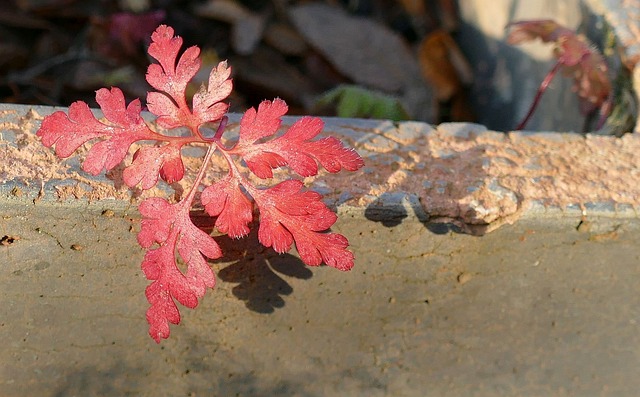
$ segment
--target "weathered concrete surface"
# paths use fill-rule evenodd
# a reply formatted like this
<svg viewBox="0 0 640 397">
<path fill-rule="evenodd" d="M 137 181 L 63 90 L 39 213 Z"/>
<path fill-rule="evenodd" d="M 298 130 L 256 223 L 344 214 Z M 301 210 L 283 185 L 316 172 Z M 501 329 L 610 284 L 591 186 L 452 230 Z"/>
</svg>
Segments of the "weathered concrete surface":
<svg viewBox="0 0 640 397">
<path fill-rule="evenodd" d="M 212 264 L 219 282 L 195 311 L 183 310 L 183 322 L 161 346 L 147 336 L 145 281 L 139 266 L 144 252 L 134 242 L 139 220 L 134 204 L 141 198 L 121 186 L 118 171 L 94 179 L 79 171 L 77 157 L 60 162 L 32 136 L 42 117 L 53 109 L 7 106 L 0 111 L 0 336 L 6 345 L 0 352 L 0 396 L 127 395 L 205 395 L 396 396 L 595 395 L 634 396 L 640 388 L 640 294 L 640 221 L 636 213 L 640 203 L 639 136 L 617 138 L 566 134 L 498 134 L 478 125 L 446 124 L 433 128 L 425 124 L 329 119 L 325 130 L 359 149 L 367 165 L 355 174 L 323 175 L 309 181 L 342 215 L 335 228 L 349 238 L 357 258 L 355 269 L 347 274 L 328 268 L 307 269 L 293 254 L 280 256 L 260 247 L 254 235 L 239 241 L 218 237 L 226 256 Z M 178 196 L 185 183 L 144 193 Z M 222 164 L 212 164 L 209 179 L 222 174 Z M 191 169 L 200 165 L 196 156 L 186 162 Z"/>
<path fill-rule="evenodd" d="M 365 159 L 365 165 L 360 171 L 335 175 L 324 172 L 305 181 L 322 193 L 332 206 L 365 209 L 367 216 L 375 218 L 378 211 L 406 206 L 420 219 L 455 223 L 467 233 L 480 234 L 515 220 L 527 211 L 543 211 L 547 208 L 578 209 L 587 214 L 602 212 L 636 216 L 640 202 L 640 134 L 628 134 L 620 139 L 595 135 L 514 132 L 506 134 L 490 131 L 480 124 L 448 123 L 435 127 L 422 123 L 328 118 L 323 133 L 339 137 L 348 145 L 356 148 Z M 121 167 L 94 178 L 82 171 L 79 166 L 85 150 L 80 150 L 80 156 L 60 161 L 51 150 L 42 146 L 35 133 L 43 117 L 54 110 L 50 107 L 0 105 L 0 157 L 11 160 L 0 162 L 0 193 L 25 199 L 84 200 L 114 200 L 138 202 L 143 198 L 160 194 L 178 198 L 191 187 L 195 172 L 188 173 L 179 183 L 142 192 L 129 190 L 122 182 Z M 208 184 L 226 174 L 226 159 L 214 156 L 204 183 Z M 187 168 L 197 171 L 204 151 L 201 147 L 185 150 Z M 229 128 L 232 135 L 237 128 L 239 117 L 232 114 Z M 284 117 L 283 128 L 293 123 L 296 118 Z M 286 174 L 276 172 L 276 180 L 286 178 Z"/>
<path fill-rule="evenodd" d="M 356 214 L 344 214 L 336 228 L 349 237 L 358 260 L 354 270 L 345 274 L 329 268 L 307 269 L 292 255 L 279 256 L 259 248 L 255 235 L 237 242 L 220 239 L 227 256 L 212 264 L 220 281 L 195 311 L 185 310 L 182 326 L 172 328 L 172 337 L 158 346 L 147 336 L 145 285 L 139 266 L 143 254 L 133 236 L 138 222 L 119 210 L 111 217 L 101 216 L 102 204 L 78 207 L 48 203 L 2 202 L 0 234 L 20 238 L 0 248 L 0 333 L 4 346 L 0 351 L 0 396 L 240 395 L 361 396 L 466 396 L 526 395 L 581 396 L 590 395 L 635 396 L 640 388 L 640 296 L 637 289 L 640 278 L 640 223 L 634 219 L 595 217 L 579 226 L 580 217 L 529 218 L 481 237 L 451 233 L 408 219 L 394 228 L 365 220 Z"/>
</svg>

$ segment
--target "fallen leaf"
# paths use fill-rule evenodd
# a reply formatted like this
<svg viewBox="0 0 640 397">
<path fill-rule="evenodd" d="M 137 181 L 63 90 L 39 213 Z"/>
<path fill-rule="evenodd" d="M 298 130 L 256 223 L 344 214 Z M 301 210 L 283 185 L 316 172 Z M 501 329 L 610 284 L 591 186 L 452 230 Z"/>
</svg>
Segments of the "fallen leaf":
<svg viewBox="0 0 640 397">
<path fill-rule="evenodd" d="M 249 56 L 235 57 L 230 60 L 236 73 L 235 80 L 245 86 L 250 86 L 250 92 L 255 96 L 248 99 L 260 101 L 265 97 L 278 96 L 294 104 L 303 104 L 306 98 L 311 96 L 314 92 L 312 84 L 305 76 L 287 62 L 281 54 L 267 47 L 263 46 L 257 48 L 255 52 Z"/>
<path fill-rule="evenodd" d="M 305 42 L 297 31 L 287 25 L 280 23 L 275 23 L 269 25 L 266 29 L 264 36 L 265 42 L 285 55 L 300 56 L 306 52 L 308 48 Z"/>
<path fill-rule="evenodd" d="M 257 14 L 251 14 L 246 17 L 239 20 L 234 23 L 231 36 L 231 44 L 236 53 L 243 55 L 248 55 L 254 52 L 262 37 L 265 24 L 265 17 Z"/>
<path fill-rule="evenodd" d="M 341 72 L 357 83 L 389 92 L 399 92 L 416 79 L 420 80 L 418 66 L 405 41 L 397 34 L 386 27 L 370 19 L 350 16 L 340 8 L 318 3 L 311 3 L 293 7 L 290 12 L 292 22 L 305 39 L 320 52 Z"/>
<path fill-rule="evenodd" d="M 199 5 L 194 8 L 194 12 L 197 16 L 222 21 L 231 24 L 233 24 L 240 19 L 248 17 L 251 13 L 251 11 L 235 0 L 211 0 L 207 2 Z"/>
<path fill-rule="evenodd" d="M 472 69 L 459 48 L 451 36 L 445 30 L 438 30 L 426 36 L 422 41 L 419 47 L 418 54 L 419 61 L 424 78 L 434 87 L 437 98 L 441 101 L 445 101 L 450 99 L 466 85 L 471 85 L 473 78 Z"/>
<path fill-rule="evenodd" d="M 370 19 L 352 16 L 339 8 L 319 3 L 310 3 L 292 7 L 289 14 L 293 24 L 307 42 L 326 58 L 338 71 L 360 85 L 397 95 L 412 119 L 433 122 L 435 118 L 435 99 L 430 89 L 425 83 L 414 55 L 403 38 L 385 26 Z"/>
</svg>

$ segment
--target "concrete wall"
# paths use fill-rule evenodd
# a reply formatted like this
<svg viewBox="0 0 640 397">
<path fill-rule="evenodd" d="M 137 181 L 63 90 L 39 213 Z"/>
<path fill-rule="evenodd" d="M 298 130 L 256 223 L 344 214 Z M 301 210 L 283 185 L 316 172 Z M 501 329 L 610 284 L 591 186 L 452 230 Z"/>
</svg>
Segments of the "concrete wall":
<svg viewBox="0 0 640 397">
<path fill-rule="evenodd" d="M 636 134 L 621 138 L 559 134 L 500 134 L 475 124 L 445 124 L 434 127 L 422 123 L 327 119 L 326 132 L 357 148 L 367 165 L 358 172 L 318 177 L 309 181 L 341 215 L 334 229 L 348 237 L 357 259 L 352 272 L 305 267 L 294 253 L 281 255 L 260 247 L 254 233 L 242 240 L 217 237 L 226 256 L 211 263 L 219 282 L 196 310 L 183 309 L 183 324 L 172 327 L 172 337 L 158 346 L 147 336 L 145 288 L 147 283 L 140 269 L 143 253 L 134 239 L 140 224 L 133 197 L 119 184 L 117 174 L 92 178 L 79 170 L 77 157 L 60 162 L 32 136 L 43 117 L 53 108 L 4 105 L 0 112 L 0 333 L 0 396 L 140 395 L 357 396 L 635 395 L 640 388 L 640 294 L 640 223 L 637 214 L 640 197 L 640 140 Z M 166 194 L 181 190 L 176 184 L 149 193 Z M 232 131 L 239 118 L 233 114 L 230 124 Z M 219 177 L 213 167 L 208 178 Z"/>
</svg>

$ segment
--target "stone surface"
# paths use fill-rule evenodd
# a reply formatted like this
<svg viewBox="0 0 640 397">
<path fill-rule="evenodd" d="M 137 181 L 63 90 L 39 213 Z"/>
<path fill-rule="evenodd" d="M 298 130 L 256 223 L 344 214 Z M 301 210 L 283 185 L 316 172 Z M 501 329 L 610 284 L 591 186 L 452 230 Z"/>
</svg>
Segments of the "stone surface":
<svg viewBox="0 0 640 397">
<path fill-rule="evenodd" d="M 579 216 L 522 220 L 479 238 L 405 219 L 393 225 L 364 220 L 360 214 L 344 214 L 335 228 L 348 236 L 358 259 L 355 269 L 347 274 L 328 268 L 307 269 L 294 255 L 279 255 L 259 248 L 255 234 L 238 241 L 219 239 L 227 256 L 212 264 L 219 282 L 195 311 L 183 309 L 183 323 L 172 328 L 172 337 L 158 346 L 147 336 L 145 288 L 147 284 L 138 266 L 143 254 L 135 242 L 135 215 L 118 209 L 110 217 L 102 214 L 104 202 L 77 207 L 46 202 L 31 205 L 2 199 L 0 234 L 20 238 L 0 248 L 0 335 L 5 343 L 0 353 L 0 393 L 4 396 L 240 395 L 365 396 L 494 396 L 498 395 L 609 396 L 634 396 L 640 386 L 637 370 L 640 366 L 640 301 L 637 289 L 640 273 L 638 220 L 591 217 L 581 224 Z"/>
<path fill-rule="evenodd" d="M 64 396 L 69 395 L 207 395 L 400 396 L 591 395 L 634 396 L 640 386 L 640 331 L 639 259 L 640 139 L 636 134 L 621 138 L 559 133 L 497 133 L 473 124 L 449 124 L 433 127 L 427 124 L 328 118 L 324 133 L 336 136 L 362 153 L 366 163 L 361 171 L 306 179 L 341 215 L 334 229 L 350 238 L 357 265 L 349 274 L 324 267 L 312 269 L 303 266 L 295 254 L 278 255 L 259 246 L 255 233 L 240 241 L 217 236 L 226 257 L 211 263 L 219 282 L 195 311 L 183 309 L 183 323 L 172 328 L 172 337 L 158 346 L 146 334 L 144 287 L 148 284 L 139 268 L 143 253 L 134 239 L 140 223 L 135 203 L 147 195 L 178 197 L 185 185 L 164 186 L 135 197 L 122 187 L 118 172 L 92 178 L 80 171 L 78 157 L 60 161 L 32 135 L 52 108 L 3 105 L 0 109 L 0 299 L 0 334 L 6 345 L 0 352 L 0 395 Z M 224 175 L 223 162 L 211 164 L 208 180 Z M 197 169 L 198 157 L 186 159 L 187 168 Z M 236 131 L 238 116 L 233 114 L 229 128 Z"/>
</svg>

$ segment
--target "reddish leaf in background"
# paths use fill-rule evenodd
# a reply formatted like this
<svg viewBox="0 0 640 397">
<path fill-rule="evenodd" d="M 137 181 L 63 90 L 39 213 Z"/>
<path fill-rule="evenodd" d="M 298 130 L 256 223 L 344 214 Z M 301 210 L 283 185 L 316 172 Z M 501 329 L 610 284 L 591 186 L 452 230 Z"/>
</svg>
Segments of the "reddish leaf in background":
<svg viewBox="0 0 640 397">
<path fill-rule="evenodd" d="M 133 54 L 136 50 L 136 45 L 140 44 L 149 38 L 152 33 L 165 18 L 167 13 L 163 10 L 154 11 L 142 14 L 136 14 L 125 12 L 113 14 L 109 19 L 109 34 L 111 38 L 121 44 L 129 54 Z"/>
<path fill-rule="evenodd" d="M 597 127 L 600 128 L 611 110 L 612 88 L 609 78 L 607 65 L 601 54 L 585 36 L 577 33 L 551 20 L 516 21 L 508 25 L 510 31 L 507 40 L 509 44 L 518 44 L 540 38 L 544 42 L 554 42 L 554 52 L 557 62 L 549 72 L 539 88 L 533 103 L 528 113 L 516 129 L 522 129 L 530 118 L 542 95 L 557 72 L 561 69 L 564 75 L 574 78 L 574 88 L 580 101 L 580 110 L 585 116 L 600 108 L 601 117 Z"/>
<path fill-rule="evenodd" d="M 194 182 L 181 200 L 173 204 L 160 197 L 146 198 L 138 207 L 143 218 L 137 242 L 146 250 L 142 263 L 142 270 L 151 283 L 144 292 L 150 304 L 146 314 L 150 336 L 157 342 L 170 336 L 170 324 L 179 324 L 180 316 L 176 301 L 189 308 L 195 308 L 208 289 L 215 286 L 215 277 L 206 260 L 222 257 L 220 248 L 211 236 L 194 225 L 189 214 L 213 153 L 222 153 L 229 165 L 229 173 L 210 186 L 205 186 L 199 198 L 207 213 L 216 218 L 215 225 L 219 231 L 235 238 L 247 235 L 253 216 L 252 197 L 260 213 L 259 239 L 261 243 L 280 252 L 288 251 L 295 244 L 303 262 L 314 267 L 323 263 L 341 270 L 349 270 L 354 264 L 353 254 L 347 250 L 348 242 L 344 236 L 328 231 L 338 217 L 323 204 L 320 193 L 304 190 L 302 181 L 288 180 L 271 187 L 256 188 L 243 174 L 233 158 L 245 161 L 251 171 L 262 178 L 271 177 L 273 168 L 287 165 L 303 177 L 318 174 L 318 163 L 332 173 L 342 169 L 355 170 L 364 165 L 360 156 L 333 137 L 312 140 L 321 132 L 323 124 L 320 119 L 307 117 L 295 122 L 281 137 L 276 135 L 288 106 L 280 99 L 262 102 L 257 110 L 249 109 L 241 119 L 239 143 L 229 150 L 221 141 L 226 126 L 228 105 L 221 102 L 232 92 L 231 69 L 223 61 L 211 71 L 207 86 L 203 86 L 193 97 L 192 108 L 186 103 L 185 88 L 200 67 L 199 48 L 190 46 L 180 55 L 182 41 L 169 26 L 160 25 L 152 35 L 148 53 L 160 63 L 148 66 L 147 80 L 158 92 L 148 92 L 147 107 L 157 118 L 158 125 L 165 128 L 186 127 L 186 133 L 179 136 L 161 134 L 150 129 L 140 115 L 142 105 L 136 99 L 127 106 L 121 91 L 117 88 L 98 90 L 96 98 L 108 122 L 103 123 L 94 117 L 86 103 L 77 101 L 69 109 L 69 115 L 58 111 L 44 119 L 38 134 L 46 146 L 56 145 L 56 154 L 66 158 L 82 145 L 94 139 L 102 139 L 91 147 L 83 166 L 86 171 L 96 174 L 123 161 L 134 142 L 142 140 L 156 141 L 151 145 L 142 146 L 134 153 L 132 162 L 123 171 L 123 180 L 130 187 L 139 185 L 144 189 L 155 187 L 160 177 L 169 184 L 183 179 L 185 170 L 180 151 L 184 145 L 195 144 L 207 146 L 207 152 Z M 204 138 L 198 129 L 206 122 L 220 123 L 213 139 Z"/>
</svg>

